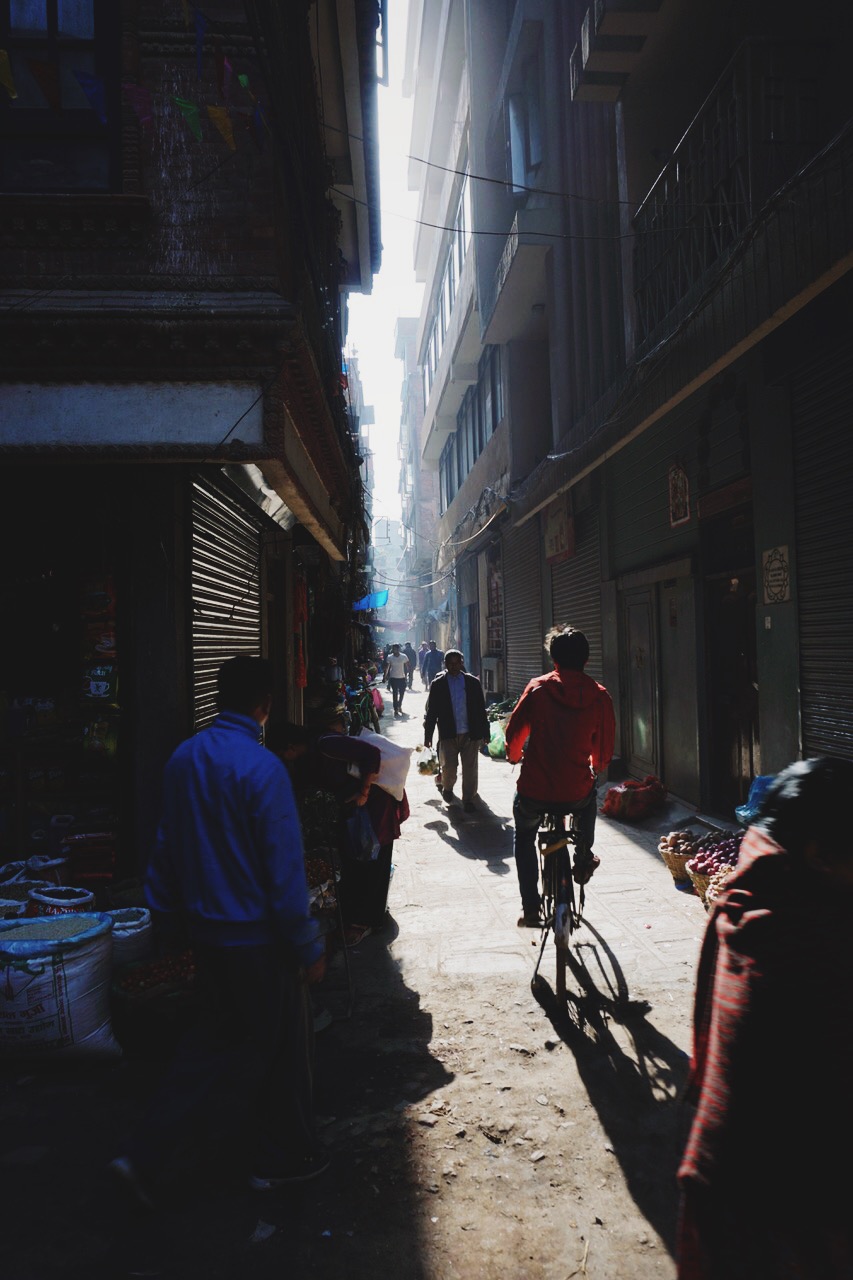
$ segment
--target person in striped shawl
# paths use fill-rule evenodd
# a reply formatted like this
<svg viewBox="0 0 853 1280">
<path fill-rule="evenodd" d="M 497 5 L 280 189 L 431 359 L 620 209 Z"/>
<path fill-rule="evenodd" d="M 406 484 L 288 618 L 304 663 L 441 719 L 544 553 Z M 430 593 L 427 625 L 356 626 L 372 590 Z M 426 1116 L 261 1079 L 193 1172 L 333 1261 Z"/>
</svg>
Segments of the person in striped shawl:
<svg viewBox="0 0 853 1280">
<path fill-rule="evenodd" d="M 825 757 L 793 763 L 777 776 L 742 844 L 737 869 L 710 913 L 700 954 L 694 1007 L 693 1052 L 684 1101 L 693 1109 L 678 1176 L 680 1199 L 676 1261 L 679 1280 L 851 1280 L 853 1273 L 853 858 L 849 813 L 853 797 L 853 761 Z"/>
</svg>

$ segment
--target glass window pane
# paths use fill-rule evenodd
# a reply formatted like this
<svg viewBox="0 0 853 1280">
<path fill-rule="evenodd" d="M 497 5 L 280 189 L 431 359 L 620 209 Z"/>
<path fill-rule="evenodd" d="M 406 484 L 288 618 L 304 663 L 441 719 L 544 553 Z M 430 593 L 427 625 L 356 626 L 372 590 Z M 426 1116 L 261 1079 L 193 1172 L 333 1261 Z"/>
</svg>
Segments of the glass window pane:
<svg viewBox="0 0 853 1280">
<path fill-rule="evenodd" d="M 78 50 L 73 53 L 62 52 L 59 57 L 61 105 L 63 109 L 93 111 L 92 105 L 83 90 L 74 72 L 79 71 L 94 76 L 94 56 L 91 50 Z"/>
<path fill-rule="evenodd" d="M 12 74 L 18 97 L 14 100 L 13 109 L 46 109 L 48 105 L 47 96 L 37 78 L 37 73 L 44 82 L 45 89 L 50 92 L 46 77 L 49 73 L 47 68 L 36 67 L 36 75 L 30 67 L 31 60 L 18 51 L 12 49 L 10 55 Z"/>
<path fill-rule="evenodd" d="M 47 32 L 47 0 L 10 0 L 10 35 L 31 37 L 46 36 Z"/>
<path fill-rule="evenodd" d="M 492 385 L 494 401 L 494 420 L 495 426 L 499 425 L 504 416 L 504 411 L 502 377 L 501 348 L 495 345 L 492 349 Z"/>
<path fill-rule="evenodd" d="M 94 39 L 94 0 L 58 0 L 58 30 L 60 36 L 69 38 L 86 39 Z"/>
</svg>

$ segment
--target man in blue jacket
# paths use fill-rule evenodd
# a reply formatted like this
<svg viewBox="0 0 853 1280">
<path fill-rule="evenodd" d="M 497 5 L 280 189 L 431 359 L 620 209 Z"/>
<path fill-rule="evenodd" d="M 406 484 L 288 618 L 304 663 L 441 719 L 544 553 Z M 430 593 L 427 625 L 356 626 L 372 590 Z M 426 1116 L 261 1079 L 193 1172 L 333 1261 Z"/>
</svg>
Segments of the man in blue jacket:
<svg viewBox="0 0 853 1280">
<path fill-rule="evenodd" d="M 183 934 L 195 953 L 199 1018 L 179 1049 L 175 1063 L 125 1152 L 110 1167 L 141 1203 L 153 1204 L 170 1159 L 189 1135 L 215 1086 L 227 1082 L 233 1102 L 228 1119 L 250 1142 L 251 1187 L 259 1191 L 317 1176 L 329 1165 L 316 1139 L 312 1099 L 312 1039 L 306 984 L 321 980 L 325 966 L 325 946 L 309 910 L 300 823 L 287 768 L 259 740 L 272 703 L 270 665 L 262 659 L 235 657 L 221 664 L 218 680 L 219 715 L 211 725 L 178 746 L 165 768 L 161 825 L 145 881 L 146 896 L 156 920 L 167 933 Z M 225 1112 L 217 1111 L 218 1128 Z"/>
<path fill-rule="evenodd" d="M 441 672 L 444 664 L 445 654 L 437 646 L 435 640 L 429 640 L 428 648 L 421 665 L 422 676 L 425 686 L 429 688 L 433 679 Z"/>
</svg>

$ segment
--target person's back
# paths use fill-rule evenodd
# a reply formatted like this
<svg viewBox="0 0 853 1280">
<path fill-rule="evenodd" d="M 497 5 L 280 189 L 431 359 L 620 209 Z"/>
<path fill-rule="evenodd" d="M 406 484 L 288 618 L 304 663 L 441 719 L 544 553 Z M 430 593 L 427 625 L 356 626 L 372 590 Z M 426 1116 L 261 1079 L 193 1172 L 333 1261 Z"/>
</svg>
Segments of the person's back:
<svg viewBox="0 0 853 1280">
<path fill-rule="evenodd" d="M 611 762 L 615 738 L 615 716 L 607 690 L 582 671 L 589 657 L 589 644 L 584 634 L 571 628 L 555 627 L 545 637 L 555 670 L 528 683 L 509 719 L 505 732 L 507 760 L 511 763 L 522 761 L 513 808 L 515 830 L 514 851 L 522 903 L 521 927 L 538 927 L 541 922 L 538 866 L 534 842 L 539 825 L 549 808 L 571 806 L 583 847 L 575 853 L 573 876 L 580 883 L 586 883 L 600 862 L 593 851 L 596 816 L 596 774 Z"/>
<path fill-rule="evenodd" d="M 609 764 L 613 752 L 612 703 L 606 689 L 582 671 L 562 668 L 530 681 L 506 727 L 507 759 L 514 764 L 523 757 L 518 782 L 519 793 L 535 800 L 568 803 L 580 800 L 588 794 L 595 774 Z"/>
<path fill-rule="evenodd" d="M 423 661 L 423 676 L 427 686 L 443 668 L 445 655 L 437 646 L 435 641 L 429 641 L 429 647 Z"/>
<path fill-rule="evenodd" d="M 305 911 L 300 827 L 292 788 L 285 764 L 258 742 L 259 725 L 240 711 L 222 710 L 214 723 L 179 745 L 165 767 L 159 848 L 170 851 L 169 874 L 176 878 L 192 938 L 220 945 L 272 942 L 287 929 L 289 944 L 300 948 L 317 934 Z M 156 910 L 168 899 L 162 877 L 166 874 L 165 861 L 155 854 L 149 867 L 148 895 Z M 280 854 L 271 863 L 269 840 L 283 839 L 295 856 Z M 279 927 L 271 925 L 271 904 Z"/>
</svg>

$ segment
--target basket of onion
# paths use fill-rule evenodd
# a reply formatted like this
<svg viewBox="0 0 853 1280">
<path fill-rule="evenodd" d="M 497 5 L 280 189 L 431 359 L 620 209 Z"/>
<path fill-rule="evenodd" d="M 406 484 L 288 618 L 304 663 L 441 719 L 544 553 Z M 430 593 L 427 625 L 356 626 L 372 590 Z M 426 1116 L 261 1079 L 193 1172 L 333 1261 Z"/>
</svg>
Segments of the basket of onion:
<svg viewBox="0 0 853 1280">
<path fill-rule="evenodd" d="M 709 905 L 707 901 L 707 895 L 712 878 L 724 871 L 730 873 L 737 864 L 740 847 L 744 832 L 715 831 L 714 833 L 701 837 L 695 854 L 686 864 L 686 870 L 697 894 L 705 905 Z"/>
<path fill-rule="evenodd" d="M 676 886 L 688 886 L 692 883 L 686 869 L 686 863 L 697 853 L 697 838 L 693 833 L 683 830 L 675 830 L 662 837 L 658 846 L 658 850 L 664 862 L 671 874 Z"/>
</svg>

